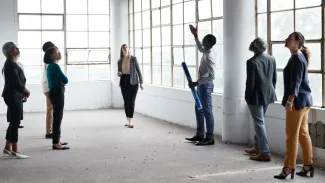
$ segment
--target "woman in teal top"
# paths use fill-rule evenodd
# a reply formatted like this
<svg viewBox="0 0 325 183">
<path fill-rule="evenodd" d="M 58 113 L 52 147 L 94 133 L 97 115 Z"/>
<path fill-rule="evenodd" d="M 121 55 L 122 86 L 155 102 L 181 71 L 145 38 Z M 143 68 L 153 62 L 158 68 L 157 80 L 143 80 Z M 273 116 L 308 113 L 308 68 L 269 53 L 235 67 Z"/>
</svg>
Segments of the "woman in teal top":
<svg viewBox="0 0 325 183">
<path fill-rule="evenodd" d="M 52 47 L 45 51 L 44 60 L 44 64 L 49 64 L 46 71 L 48 81 L 49 91 L 49 97 L 53 106 L 53 135 L 52 144 L 53 142 L 52 150 L 66 150 L 70 148 L 66 146 L 67 143 L 60 141 L 61 131 L 61 124 L 63 116 L 64 104 L 64 100 L 65 86 L 68 82 L 68 78 L 64 74 L 61 69 L 58 63 L 61 59 L 61 55 L 57 47 Z"/>
</svg>

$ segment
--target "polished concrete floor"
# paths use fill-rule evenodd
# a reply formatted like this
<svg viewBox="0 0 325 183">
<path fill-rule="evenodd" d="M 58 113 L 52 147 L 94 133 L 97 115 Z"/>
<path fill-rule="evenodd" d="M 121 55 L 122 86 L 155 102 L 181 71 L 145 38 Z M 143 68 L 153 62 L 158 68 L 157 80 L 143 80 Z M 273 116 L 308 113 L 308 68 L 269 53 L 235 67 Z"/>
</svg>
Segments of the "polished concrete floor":
<svg viewBox="0 0 325 183">
<path fill-rule="evenodd" d="M 100 110 L 92 111 L 65 112 L 62 128 L 62 139 L 70 143 L 71 151 L 51 151 L 51 140 L 44 139 L 45 129 L 44 114 L 25 114 L 25 119 L 22 123 L 26 127 L 20 130 L 20 147 L 22 152 L 31 157 L 25 160 L 19 160 L 8 157 L 0 157 L 0 183 L 104 183 L 108 182 L 121 183 L 199 183 L 203 182 L 232 183 L 276 183 L 284 181 L 273 179 L 273 175 L 280 172 L 283 159 L 275 156 L 271 162 L 261 163 L 248 160 L 248 156 L 243 153 L 244 146 L 224 144 L 216 137 L 216 145 L 207 147 L 198 147 L 185 142 L 184 138 L 193 135 L 193 130 L 175 125 L 159 120 L 136 114 L 134 122 L 136 128 L 130 129 L 124 127 L 124 115 L 123 110 Z M 325 172 L 318 168 L 314 178 L 303 178 L 296 176 L 294 180 L 285 180 L 290 182 L 305 183 L 325 183 Z M 5 116 L 1 116 L 0 131 L 4 138 L 6 127 Z M 4 144 L 5 140 L 1 138 L 0 143 Z"/>
</svg>

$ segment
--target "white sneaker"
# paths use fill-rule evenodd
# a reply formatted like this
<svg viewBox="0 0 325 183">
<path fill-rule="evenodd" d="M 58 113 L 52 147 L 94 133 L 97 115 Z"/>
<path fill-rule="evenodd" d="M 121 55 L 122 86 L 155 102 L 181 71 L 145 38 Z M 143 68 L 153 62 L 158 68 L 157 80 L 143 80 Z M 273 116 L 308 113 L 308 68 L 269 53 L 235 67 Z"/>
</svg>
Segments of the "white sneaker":
<svg viewBox="0 0 325 183">
<path fill-rule="evenodd" d="M 11 151 L 9 151 L 5 149 L 3 149 L 3 155 L 6 156 L 6 155 L 11 156 Z"/>
<path fill-rule="evenodd" d="M 30 157 L 19 153 L 13 152 L 10 154 L 18 159 L 26 159 Z"/>
</svg>

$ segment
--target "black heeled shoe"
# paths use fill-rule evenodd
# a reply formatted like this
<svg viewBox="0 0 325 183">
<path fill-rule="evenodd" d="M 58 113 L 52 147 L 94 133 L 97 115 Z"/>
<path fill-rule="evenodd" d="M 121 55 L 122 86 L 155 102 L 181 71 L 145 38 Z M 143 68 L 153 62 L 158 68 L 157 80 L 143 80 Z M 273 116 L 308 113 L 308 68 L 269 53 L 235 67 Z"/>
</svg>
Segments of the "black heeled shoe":
<svg viewBox="0 0 325 183">
<path fill-rule="evenodd" d="M 301 176 L 307 176 L 309 172 L 311 178 L 312 177 L 314 176 L 314 166 L 312 165 L 303 165 L 303 167 L 301 171 L 296 173 L 296 175 Z M 307 169 L 306 171 L 305 167 L 309 167 L 308 171 Z"/>
<path fill-rule="evenodd" d="M 290 173 L 291 175 L 291 179 L 294 179 L 294 175 L 295 169 L 291 169 L 291 172 L 287 174 L 286 174 L 285 170 L 285 166 L 282 170 L 282 171 L 279 175 L 275 175 L 274 178 L 279 179 L 286 179 L 286 178 Z"/>
</svg>

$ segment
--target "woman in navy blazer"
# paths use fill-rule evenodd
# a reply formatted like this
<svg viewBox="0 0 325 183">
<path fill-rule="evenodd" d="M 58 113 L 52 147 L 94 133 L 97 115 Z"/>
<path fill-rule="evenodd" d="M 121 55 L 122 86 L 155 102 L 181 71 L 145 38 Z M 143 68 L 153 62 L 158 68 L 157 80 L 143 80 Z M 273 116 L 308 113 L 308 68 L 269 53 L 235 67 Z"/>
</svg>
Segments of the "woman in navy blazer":
<svg viewBox="0 0 325 183">
<path fill-rule="evenodd" d="M 296 161 L 298 149 L 298 139 L 302 148 L 303 160 L 304 165 L 302 170 L 296 174 L 300 176 L 306 176 L 309 172 L 312 178 L 314 174 L 314 170 L 312 158 L 312 146 L 308 128 L 308 115 L 310 108 L 313 104 L 312 96 L 308 78 L 308 66 L 310 62 L 310 53 L 308 49 L 304 44 L 305 40 L 304 36 L 299 32 L 292 32 L 286 40 L 285 46 L 289 49 L 292 55 L 283 71 L 284 85 L 284 94 L 282 104 L 286 110 L 286 152 L 284 166 L 281 174 L 274 176 L 274 178 L 281 179 L 285 179 L 290 173 L 293 180 L 296 165 Z"/>
</svg>

